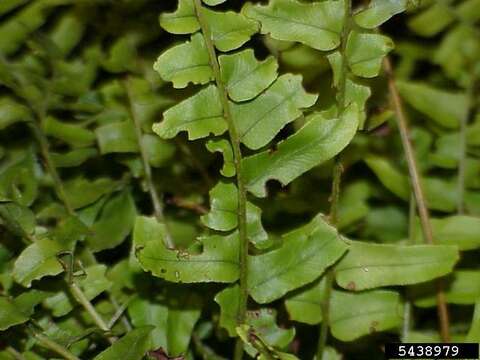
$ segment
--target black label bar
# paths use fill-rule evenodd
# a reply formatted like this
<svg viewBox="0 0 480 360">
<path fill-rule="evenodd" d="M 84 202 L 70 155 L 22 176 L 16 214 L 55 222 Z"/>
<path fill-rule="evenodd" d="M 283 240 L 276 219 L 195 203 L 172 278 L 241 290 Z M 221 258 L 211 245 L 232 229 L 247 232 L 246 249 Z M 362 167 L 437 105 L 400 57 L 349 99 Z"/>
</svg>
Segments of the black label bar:
<svg viewBox="0 0 480 360">
<path fill-rule="evenodd" d="M 388 343 L 385 347 L 386 358 L 389 359 L 479 359 L 479 343 Z"/>
</svg>

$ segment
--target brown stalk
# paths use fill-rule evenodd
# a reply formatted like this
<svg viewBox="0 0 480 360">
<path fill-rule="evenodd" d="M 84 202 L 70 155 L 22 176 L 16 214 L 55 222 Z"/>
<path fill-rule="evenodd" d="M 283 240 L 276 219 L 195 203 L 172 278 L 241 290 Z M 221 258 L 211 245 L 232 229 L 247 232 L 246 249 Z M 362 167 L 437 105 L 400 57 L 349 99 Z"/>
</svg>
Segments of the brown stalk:
<svg viewBox="0 0 480 360">
<path fill-rule="evenodd" d="M 410 180 L 416 202 L 421 224 L 424 239 L 427 244 L 434 245 L 434 240 L 427 202 L 425 197 L 412 143 L 410 139 L 410 134 L 407 116 L 404 110 L 403 103 L 396 84 L 393 70 L 389 56 L 384 59 L 383 67 L 387 77 L 389 90 L 396 115 L 397 124 L 399 131 L 403 148 L 408 166 Z M 437 308 L 441 338 L 443 342 L 450 342 L 449 323 L 449 316 L 445 296 L 443 289 L 443 282 L 438 279 L 436 283 L 437 289 L 436 296 Z"/>
</svg>

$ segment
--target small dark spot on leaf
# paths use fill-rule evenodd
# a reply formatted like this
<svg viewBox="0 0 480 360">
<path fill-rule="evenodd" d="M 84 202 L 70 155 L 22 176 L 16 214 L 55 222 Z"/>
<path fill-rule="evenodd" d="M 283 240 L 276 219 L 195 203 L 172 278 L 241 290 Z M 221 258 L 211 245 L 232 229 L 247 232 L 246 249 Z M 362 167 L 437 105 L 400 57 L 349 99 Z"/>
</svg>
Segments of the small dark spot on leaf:
<svg viewBox="0 0 480 360">
<path fill-rule="evenodd" d="M 250 317 L 255 318 L 259 318 L 260 316 L 260 311 L 256 310 L 257 311 L 249 311 L 248 314 Z"/>
<path fill-rule="evenodd" d="M 370 333 L 374 333 L 378 330 L 376 328 L 379 324 L 379 322 L 378 321 L 372 321 L 370 325 L 370 329 L 369 327 Z"/>
<path fill-rule="evenodd" d="M 271 155 L 273 155 L 276 151 L 277 153 L 277 145 L 275 144 L 270 148 L 268 150 L 268 154 Z"/>
<path fill-rule="evenodd" d="M 159 349 L 151 351 L 147 354 L 151 357 L 157 360 L 185 360 L 185 358 L 183 355 L 178 357 L 171 357 L 167 354 L 163 348 L 159 348 Z"/>
<path fill-rule="evenodd" d="M 356 289 L 356 285 L 354 281 L 350 281 L 347 285 L 347 289 L 353 291 Z"/>
</svg>

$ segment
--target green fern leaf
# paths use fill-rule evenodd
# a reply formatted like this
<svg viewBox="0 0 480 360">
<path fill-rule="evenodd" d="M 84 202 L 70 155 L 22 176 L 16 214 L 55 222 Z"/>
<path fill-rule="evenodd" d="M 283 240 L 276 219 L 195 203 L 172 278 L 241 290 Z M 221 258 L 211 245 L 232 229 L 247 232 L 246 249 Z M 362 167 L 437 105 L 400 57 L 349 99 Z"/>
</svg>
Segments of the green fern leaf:
<svg viewBox="0 0 480 360">
<path fill-rule="evenodd" d="M 325 1 L 308 4 L 293 0 L 271 0 L 267 6 L 246 4 L 242 11 L 246 16 L 257 20 L 262 24 L 261 33 L 265 34 L 269 34 L 275 39 L 279 40 L 300 42 L 315 49 L 326 51 L 336 49 L 340 44 L 340 36 L 343 28 L 344 16 L 344 7 L 343 0 L 339 1 Z"/>
<path fill-rule="evenodd" d="M 286 185 L 305 172 L 325 161 L 329 160 L 347 146 L 357 131 L 359 118 L 358 111 L 356 105 L 351 105 L 339 119 L 326 119 L 320 114 L 311 115 L 306 124 L 296 133 L 278 144 L 277 149 L 272 152 L 268 150 L 245 158 L 243 164 L 246 184 L 249 191 L 258 196 L 262 197 L 266 196 L 265 183 L 273 178 Z"/>
<path fill-rule="evenodd" d="M 309 94 L 303 89 L 301 76 L 287 74 L 278 78 L 276 82 L 262 94 L 257 98 L 245 104 L 234 104 L 231 106 L 233 118 L 241 141 L 248 147 L 255 150 L 260 148 L 269 143 L 284 126 L 302 115 L 301 109 L 310 107 L 317 101 L 317 95 Z"/>
<path fill-rule="evenodd" d="M 178 0 L 178 7 L 175 12 L 171 13 L 162 13 L 159 18 L 161 26 L 167 31 L 174 34 L 190 34 L 195 32 L 200 29 L 200 27 L 195 11 L 193 0 Z"/>
<path fill-rule="evenodd" d="M 370 78 L 377 76 L 380 70 L 384 56 L 388 54 L 394 47 L 393 42 L 389 37 L 377 34 L 359 33 L 355 31 L 350 33 L 347 43 L 346 54 L 349 67 L 355 75 L 363 77 Z"/>
<path fill-rule="evenodd" d="M 202 222 L 211 229 L 219 231 L 229 231 L 235 229 L 238 224 L 237 214 L 238 210 L 238 192 L 237 188 L 234 184 L 219 182 L 210 192 L 210 201 L 211 207 L 210 212 L 201 218 Z M 247 233 L 250 241 L 258 247 L 268 247 L 268 235 L 263 228 L 261 221 L 261 209 L 247 201 Z"/>
<path fill-rule="evenodd" d="M 154 68 L 164 80 L 172 82 L 175 88 L 185 88 L 191 82 L 194 84 L 205 84 L 213 79 L 213 73 L 210 65 L 208 52 L 202 34 L 196 34 L 191 37 L 191 41 L 173 47 L 162 54 L 154 64 Z"/>
<path fill-rule="evenodd" d="M 234 233 L 226 237 L 215 235 L 200 239 L 203 248 L 201 252 L 168 249 L 164 243 L 164 232 L 163 225 L 158 223 L 155 219 L 144 217 L 137 217 L 134 233 L 134 243 L 136 251 L 136 256 L 145 271 L 150 271 L 153 275 L 172 282 L 194 283 L 201 282 L 224 282 L 229 283 L 237 280 L 239 275 L 238 252 L 238 233 Z"/>
<path fill-rule="evenodd" d="M 248 41 L 252 35 L 259 31 L 259 27 L 256 21 L 247 18 L 241 14 L 232 11 L 222 12 L 213 11 L 205 8 L 203 9 L 203 13 L 209 25 L 211 34 L 215 47 L 219 50 L 224 52 L 233 50 L 238 48 Z"/>
<path fill-rule="evenodd" d="M 31 287 L 32 281 L 40 279 L 46 276 L 50 276 L 60 274 L 64 270 L 57 258 L 58 254 L 65 249 L 55 242 L 48 239 L 44 239 L 36 241 L 24 249 L 15 262 L 13 272 L 12 274 L 15 281 L 26 287 Z"/>
<path fill-rule="evenodd" d="M 225 0 L 203 0 L 204 3 L 210 6 L 215 6 L 223 3 L 227 1 Z"/>
<path fill-rule="evenodd" d="M 221 174 L 226 177 L 233 177 L 236 173 L 235 166 L 233 158 L 233 152 L 232 147 L 229 141 L 225 139 L 212 139 L 207 142 L 206 147 L 211 152 L 219 152 L 223 155 L 224 161 L 222 169 L 220 171 Z"/>
<path fill-rule="evenodd" d="M 395 15 L 405 11 L 407 4 L 407 0 L 372 0 L 368 7 L 355 15 L 354 18 L 357 24 L 362 27 L 369 29 L 373 29 L 379 26 L 388 20 Z"/>
<path fill-rule="evenodd" d="M 223 55 L 219 57 L 219 62 L 222 75 L 222 79 L 232 100 L 239 102 L 250 100 L 254 98 L 261 92 L 267 88 L 277 77 L 278 64 L 272 55 L 263 61 L 258 61 L 255 57 L 254 53 L 252 49 L 248 49 L 231 55 Z"/>
<path fill-rule="evenodd" d="M 437 246 L 424 245 L 408 246 L 365 243 L 352 240 L 350 250 L 335 268 L 337 283 L 343 288 L 356 291 L 384 286 L 414 284 L 430 280 L 450 273 L 459 258 L 458 248 L 454 246 L 435 245 Z"/>
<path fill-rule="evenodd" d="M 293 290 L 313 281 L 321 275 L 327 267 L 331 265 L 342 256 L 348 247 L 341 237 L 333 227 L 328 225 L 319 214 L 308 224 L 283 236 L 283 246 L 261 255 L 249 257 L 248 288 L 250 294 L 256 302 L 263 304 L 280 298 L 288 292 Z"/>
<path fill-rule="evenodd" d="M 398 88 L 405 101 L 417 110 L 426 115 L 437 124 L 449 129 L 454 129 L 458 128 L 461 121 L 466 115 L 467 104 L 468 100 L 465 94 L 447 91 L 435 88 L 422 83 L 401 81 L 397 81 Z"/>
<path fill-rule="evenodd" d="M 153 131 L 163 138 L 172 138 L 182 131 L 187 131 L 189 140 L 193 140 L 209 136 L 210 134 L 217 135 L 223 134 L 228 128 L 223 116 L 223 110 L 217 89 L 214 85 L 210 85 L 193 96 L 176 105 L 165 112 L 163 121 L 153 125 Z"/>
<path fill-rule="evenodd" d="M 332 335 L 336 338 L 342 341 L 352 341 L 365 335 L 390 329 L 395 328 L 401 325 L 403 320 L 403 304 L 399 294 L 395 292 L 379 290 L 360 293 L 350 293 L 334 290 L 332 293 L 330 309 L 330 322 Z"/>
</svg>

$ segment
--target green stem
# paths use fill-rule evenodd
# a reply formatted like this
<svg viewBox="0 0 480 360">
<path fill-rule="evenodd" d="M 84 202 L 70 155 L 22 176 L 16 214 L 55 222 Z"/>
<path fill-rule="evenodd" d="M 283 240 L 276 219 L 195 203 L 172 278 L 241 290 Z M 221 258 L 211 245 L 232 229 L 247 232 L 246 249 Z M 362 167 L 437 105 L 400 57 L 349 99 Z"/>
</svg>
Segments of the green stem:
<svg viewBox="0 0 480 360">
<path fill-rule="evenodd" d="M 90 301 L 86 297 L 82 290 L 78 286 L 74 281 L 70 285 L 70 289 L 72 293 L 77 300 L 85 309 L 89 314 L 93 320 L 101 330 L 105 331 L 109 331 L 110 329 L 103 319 L 98 313 L 95 309 Z"/>
<path fill-rule="evenodd" d="M 108 324 L 108 327 L 110 330 L 121 317 L 123 320 L 124 326 L 126 327 L 127 331 L 131 331 L 132 327 L 124 315 L 124 313 L 127 308 L 133 299 L 134 300 L 136 297 L 136 295 L 132 295 L 120 306 L 114 298 L 110 299 L 116 311 L 112 318 L 110 320 Z"/>
<path fill-rule="evenodd" d="M 73 354 L 64 347 L 47 337 L 46 336 L 39 333 L 35 333 L 34 336 L 38 343 L 44 347 L 49 349 L 61 356 L 65 359 L 70 360 L 81 360 Z"/>
<path fill-rule="evenodd" d="M 348 77 L 349 69 L 346 57 L 346 50 L 348 37 L 352 27 L 351 20 L 352 7 L 351 0 L 345 0 L 344 3 L 344 25 L 341 36 L 341 46 L 340 51 L 342 62 L 342 66 L 339 79 L 337 93 L 337 101 L 338 113 L 340 114 L 344 111 L 346 104 L 346 88 Z"/>
<path fill-rule="evenodd" d="M 201 0 L 194 0 L 197 17 L 204 37 L 219 94 L 223 109 L 225 119 L 228 125 L 228 130 L 233 150 L 235 168 L 238 191 L 238 209 L 237 213 L 239 237 L 239 259 L 240 273 L 239 277 L 240 289 L 240 293 L 239 306 L 237 314 L 237 324 L 244 323 L 246 316 L 248 296 L 247 281 L 247 262 L 249 242 L 247 234 L 246 217 L 246 189 L 243 177 L 242 168 L 242 155 L 240 145 L 240 138 L 234 123 L 229 103 L 227 91 L 221 77 L 220 69 L 216 53 L 208 23 L 203 15 Z M 243 354 L 243 346 L 240 339 L 237 340 L 234 359 L 238 360 L 242 358 Z"/>
<path fill-rule="evenodd" d="M 333 268 L 329 268 L 325 275 L 325 293 L 321 302 L 322 320 L 320 327 L 320 333 L 318 342 L 316 359 L 319 360 L 323 359 L 327 343 L 330 325 L 330 310 L 331 294 L 334 281 L 334 272 Z M 334 166 L 331 199 L 330 215 L 329 216 L 330 222 L 334 227 L 338 222 L 338 208 L 340 193 L 341 177 L 343 169 L 340 159 L 336 157 Z"/>
<path fill-rule="evenodd" d="M 384 69 L 388 79 L 388 85 L 390 94 L 392 98 L 393 104 L 395 110 L 397 123 L 403 148 L 408 166 L 411 184 L 416 201 L 424 238 L 426 243 L 433 245 L 434 241 L 429 212 L 422 185 L 420 174 L 415 157 L 414 150 L 410 138 L 410 134 L 407 117 L 404 110 L 402 100 L 396 85 L 393 70 L 390 60 L 387 56 L 384 61 Z M 437 283 L 437 290 L 436 294 L 437 308 L 441 337 L 444 342 L 449 342 L 450 338 L 449 329 L 449 321 L 448 310 L 442 284 L 440 280 Z"/>
<path fill-rule="evenodd" d="M 4 349 L 17 360 L 26 360 L 24 356 L 19 352 L 17 350 L 10 346 L 8 346 Z"/>
<path fill-rule="evenodd" d="M 129 79 L 128 78 L 124 81 L 124 85 L 126 92 L 128 101 L 130 116 L 133 121 L 138 145 L 140 152 L 148 190 L 153 206 L 155 216 L 158 222 L 164 224 L 166 232 L 166 236 L 165 243 L 168 248 L 174 248 L 174 245 L 172 237 L 167 225 L 164 213 L 164 207 L 160 197 L 155 187 L 152 174 L 152 170 L 148 158 L 147 152 L 143 144 L 141 124 L 134 109 L 133 98 Z"/>
<path fill-rule="evenodd" d="M 337 107 L 339 116 L 344 112 L 346 104 L 346 87 L 349 69 L 346 59 L 346 48 L 348 36 L 351 30 L 351 19 L 352 7 L 351 0 L 344 1 L 344 25 L 341 36 L 341 47 L 340 52 L 342 60 L 342 67 L 339 80 L 337 92 Z M 331 267 L 325 274 L 325 293 L 321 303 L 322 315 L 322 321 L 320 327 L 320 331 L 317 349 L 316 359 L 319 360 L 323 359 L 327 343 L 330 325 L 330 310 L 331 294 L 334 281 L 334 271 Z M 331 202 L 329 218 L 331 225 L 336 226 L 338 222 L 338 207 L 340 195 L 341 176 L 344 169 L 338 155 L 335 159 L 331 196 Z"/>
<path fill-rule="evenodd" d="M 30 122 L 29 124 L 40 147 L 40 151 L 44 161 L 47 171 L 52 178 L 55 191 L 58 197 L 61 201 L 70 215 L 75 216 L 75 212 L 68 199 L 66 193 L 64 186 L 54 164 L 50 154 L 50 147 L 47 139 L 40 127 L 41 125 L 35 122 Z M 43 116 L 39 115 L 40 124 L 41 124 Z"/>
</svg>

